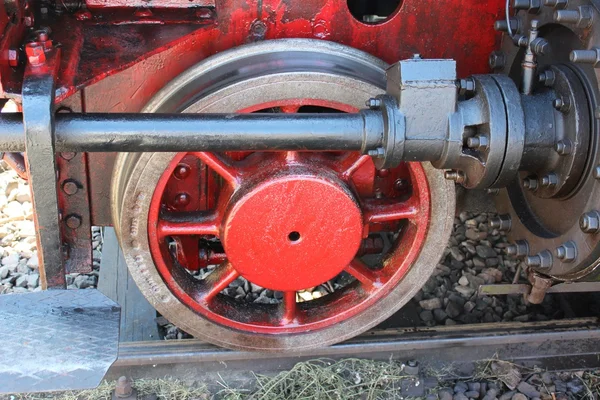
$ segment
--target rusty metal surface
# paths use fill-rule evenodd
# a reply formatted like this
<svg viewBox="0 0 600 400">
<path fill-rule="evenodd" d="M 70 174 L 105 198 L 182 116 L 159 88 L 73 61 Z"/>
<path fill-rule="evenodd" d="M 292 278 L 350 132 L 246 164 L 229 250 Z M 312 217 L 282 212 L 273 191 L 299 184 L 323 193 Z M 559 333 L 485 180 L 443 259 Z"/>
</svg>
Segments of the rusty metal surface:
<svg viewBox="0 0 600 400">
<path fill-rule="evenodd" d="M 120 307 L 96 290 L 53 290 L 34 293 L 7 295 L 0 296 L 0 336 L 6 348 L 0 354 L 0 393 L 32 392 L 92 388 L 98 385 L 117 356 L 119 333 Z"/>
<path fill-rule="evenodd" d="M 66 273 L 88 273 L 92 271 L 91 217 L 90 209 L 88 177 L 89 173 L 87 153 L 60 153 L 56 158 L 58 173 L 58 196 L 61 214 L 63 218 L 61 226 L 62 239 L 67 251 L 65 263 Z"/>
</svg>

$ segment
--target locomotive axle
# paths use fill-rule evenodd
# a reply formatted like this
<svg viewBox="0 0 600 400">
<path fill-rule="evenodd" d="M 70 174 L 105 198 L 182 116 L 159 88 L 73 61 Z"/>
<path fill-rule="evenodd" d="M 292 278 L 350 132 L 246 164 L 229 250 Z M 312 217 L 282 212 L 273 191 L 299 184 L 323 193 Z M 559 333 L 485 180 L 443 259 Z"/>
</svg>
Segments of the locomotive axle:
<svg viewBox="0 0 600 400">
<path fill-rule="evenodd" d="M 405 161 L 431 161 L 436 168 L 451 169 L 446 176 L 468 188 L 504 188 L 522 169 L 534 174 L 544 170 L 541 180 L 529 183 L 543 197 L 566 195 L 578 180 L 589 144 L 588 107 L 582 86 L 574 72 L 567 67 L 553 67 L 542 73 L 540 80 L 554 82 L 535 95 L 521 95 L 512 79 L 499 75 L 478 75 L 456 83 L 456 66 L 453 60 L 426 60 L 416 57 L 395 64 L 387 70 L 387 94 L 367 100 L 368 108 L 355 113 L 283 114 L 261 113 L 237 114 L 87 114 L 59 113 L 54 116 L 54 144 L 56 152 L 278 151 L 296 150 L 315 151 L 360 151 L 373 157 L 377 169 L 394 167 Z M 25 151 L 22 114 L 4 114 L 1 118 L 0 150 L 11 152 Z"/>
</svg>

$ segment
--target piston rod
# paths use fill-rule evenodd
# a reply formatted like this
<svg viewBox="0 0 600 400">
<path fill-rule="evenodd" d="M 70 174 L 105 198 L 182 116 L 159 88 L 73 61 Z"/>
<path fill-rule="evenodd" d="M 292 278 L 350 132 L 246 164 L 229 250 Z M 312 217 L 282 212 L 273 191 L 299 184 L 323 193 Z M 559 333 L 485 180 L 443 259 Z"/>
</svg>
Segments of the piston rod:
<svg viewBox="0 0 600 400">
<path fill-rule="evenodd" d="M 263 113 L 239 114 L 56 114 L 54 126 L 55 148 L 57 152 L 153 152 L 210 151 L 313 150 L 317 151 L 358 150 L 365 152 L 381 145 L 384 127 L 380 111 L 364 110 L 357 113 L 337 114 L 279 114 Z M 25 139 L 22 113 L 0 115 L 0 151 L 11 152 L 25 151 Z"/>
</svg>

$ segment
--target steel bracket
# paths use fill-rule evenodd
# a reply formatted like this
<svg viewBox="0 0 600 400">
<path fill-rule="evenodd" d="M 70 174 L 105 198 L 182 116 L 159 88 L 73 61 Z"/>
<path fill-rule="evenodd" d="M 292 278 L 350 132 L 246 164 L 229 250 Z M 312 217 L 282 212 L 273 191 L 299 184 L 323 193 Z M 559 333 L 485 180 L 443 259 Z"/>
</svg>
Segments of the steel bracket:
<svg viewBox="0 0 600 400">
<path fill-rule="evenodd" d="M 32 196 L 32 201 L 37 234 L 38 255 L 39 259 L 41 284 L 43 289 L 60 289 L 66 287 L 66 282 L 62 243 L 60 231 L 60 221 L 57 188 L 57 170 L 55 154 L 54 131 L 54 94 L 55 78 L 60 59 L 60 49 L 50 49 L 46 54 L 46 59 L 44 63 L 34 65 L 30 63 L 26 66 L 22 92 L 23 121 L 25 133 L 26 164 Z"/>
</svg>

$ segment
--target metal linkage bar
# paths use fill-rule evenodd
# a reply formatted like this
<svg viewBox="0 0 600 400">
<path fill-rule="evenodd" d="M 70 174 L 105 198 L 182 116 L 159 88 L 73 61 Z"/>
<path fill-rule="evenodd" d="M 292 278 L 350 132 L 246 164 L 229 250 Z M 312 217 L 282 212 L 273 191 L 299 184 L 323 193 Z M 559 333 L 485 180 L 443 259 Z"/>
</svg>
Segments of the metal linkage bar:
<svg viewBox="0 0 600 400">
<path fill-rule="evenodd" d="M 162 114 L 58 114 L 55 118 L 55 146 L 57 152 L 142 152 L 197 151 L 276 150 L 365 150 L 377 148 L 382 141 L 383 123 L 380 111 L 364 110 L 355 114 Z M 0 117 L 0 151 L 24 151 L 22 114 L 5 114 Z"/>
<path fill-rule="evenodd" d="M 59 49 L 48 53 L 47 63 L 44 67 L 28 65 L 25 74 L 25 78 L 23 86 L 23 120 L 21 124 L 25 134 L 21 139 L 27 152 L 26 166 L 32 191 L 34 214 L 37 232 L 38 254 L 40 261 L 40 275 L 42 289 L 59 289 L 66 288 L 66 283 L 59 218 L 59 207 L 57 191 L 57 174 L 54 141 L 54 89 L 55 69 L 59 63 Z"/>
</svg>

